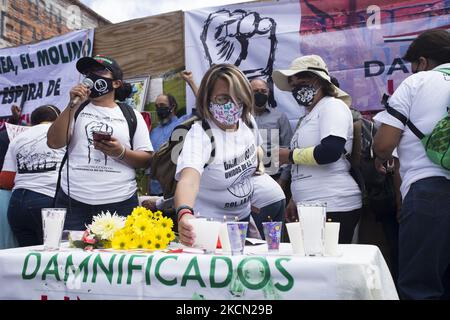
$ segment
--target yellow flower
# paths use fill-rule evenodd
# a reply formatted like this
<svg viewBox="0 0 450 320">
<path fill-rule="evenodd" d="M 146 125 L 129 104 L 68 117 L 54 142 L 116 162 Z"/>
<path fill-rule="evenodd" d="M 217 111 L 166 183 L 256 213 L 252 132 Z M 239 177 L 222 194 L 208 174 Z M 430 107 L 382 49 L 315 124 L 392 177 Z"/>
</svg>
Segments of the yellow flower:
<svg viewBox="0 0 450 320">
<path fill-rule="evenodd" d="M 172 229 L 172 228 L 174 224 L 172 219 L 167 217 L 161 217 L 159 221 L 160 226 L 165 229 L 167 228 Z"/>
<path fill-rule="evenodd" d="M 175 235 L 173 231 L 168 229 L 164 230 L 165 232 L 165 239 L 169 242 L 174 240 L 175 239 Z"/>
<path fill-rule="evenodd" d="M 127 228 L 131 228 L 133 225 L 135 221 L 135 217 L 131 215 L 130 214 L 127 218 L 126 222 L 125 223 L 125 227 Z"/>
<path fill-rule="evenodd" d="M 165 240 L 165 230 L 163 228 L 159 227 L 155 227 L 154 229 L 153 227 L 153 234 L 156 241 L 163 241 L 164 238 Z"/>
<path fill-rule="evenodd" d="M 144 237 L 136 237 L 133 244 L 135 249 L 142 249 L 146 248 L 146 241 Z"/>
<path fill-rule="evenodd" d="M 155 249 L 155 240 L 153 236 L 154 235 L 149 234 L 144 237 L 143 238 L 144 244 L 144 248 L 149 249 Z"/>
<path fill-rule="evenodd" d="M 154 248 L 157 250 L 161 250 L 165 248 L 165 247 L 161 241 L 156 240 L 155 243 Z"/>
<path fill-rule="evenodd" d="M 133 208 L 135 209 L 133 210 L 131 215 L 136 218 L 141 216 L 143 215 L 147 215 L 147 214 L 149 210 L 143 207 L 135 207 L 137 208 Z"/>
<path fill-rule="evenodd" d="M 111 242 L 111 245 L 113 249 L 121 250 L 125 250 L 129 248 L 129 239 L 126 233 L 122 232 L 123 231 L 119 231 L 114 234 L 114 235 Z"/>
<path fill-rule="evenodd" d="M 162 217 L 162 212 L 160 211 L 156 211 L 154 214 L 154 218 L 159 219 Z"/>
<path fill-rule="evenodd" d="M 136 218 L 135 222 L 132 228 L 133 231 L 137 236 L 142 237 L 152 229 L 152 225 L 151 225 L 150 221 L 143 216 L 139 216 L 141 217 Z"/>
</svg>

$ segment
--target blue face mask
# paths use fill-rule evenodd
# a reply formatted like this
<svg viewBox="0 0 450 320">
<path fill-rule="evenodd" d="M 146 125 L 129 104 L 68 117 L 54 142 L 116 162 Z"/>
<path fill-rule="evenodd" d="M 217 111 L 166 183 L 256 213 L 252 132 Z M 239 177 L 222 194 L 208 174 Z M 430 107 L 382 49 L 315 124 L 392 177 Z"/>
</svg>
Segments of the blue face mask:
<svg viewBox="0 0 450 320">
<path fill-rule="evenodd" d="M 313 87 L 315 86 L 309 85 L 299 85 L 292 90 L 292 93 L 295 99 L 299 105 L 307 107 L 311 105 L 318 91 L 318 90 Z"/>
</svg>

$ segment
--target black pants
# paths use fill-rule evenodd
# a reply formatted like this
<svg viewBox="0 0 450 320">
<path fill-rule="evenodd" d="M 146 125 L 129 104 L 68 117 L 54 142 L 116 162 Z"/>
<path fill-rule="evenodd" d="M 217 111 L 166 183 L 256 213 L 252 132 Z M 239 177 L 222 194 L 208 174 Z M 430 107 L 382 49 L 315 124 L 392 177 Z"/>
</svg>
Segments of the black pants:
<svg viewBox="0 0 450 320">
<path fill-rule="evenodd" d="M 413 300 L 436 299 L 449 299 L 450 285 L 450 196 L 450 181 L 444 177 L 432 177 L 420 180 L 412 184 L 404 199 L 400 219 L 399 242 L 399 272 L 398 285 L 400 298 Z"/>
<path fill-rule="evenodd" d="M 339 239 L 339 244 L 350 244 L 352 240 L 355 228 L 360 220 L 362 208 L 351 211 L 345 212 L 327 212 L 327 221 L 329 218 L 333 222 L 340 222 Z"/>
<path fill-rule="evenodd" d="M 86 225 L 91 224 L 93 216 L 99 215 L 102 211 L 106 213 L 108 210 L 112 215 L 115 211 L 119 216 L 127 216 L 132 213 L 133 209 L 138 206 L 138 198 L 136 193 L 130 198 L 121 202 L 98 205 L 90 205 L 71 199 L 70 203 L 71 207 L 69 211 L 69 198 L 61 189 L 56 196 L 56 207 L 61 208 L 68 208 L 65 221 L 64 228 L 66 230 L 80 230 L 82 231 L 86 229 Z"/>
</svg>

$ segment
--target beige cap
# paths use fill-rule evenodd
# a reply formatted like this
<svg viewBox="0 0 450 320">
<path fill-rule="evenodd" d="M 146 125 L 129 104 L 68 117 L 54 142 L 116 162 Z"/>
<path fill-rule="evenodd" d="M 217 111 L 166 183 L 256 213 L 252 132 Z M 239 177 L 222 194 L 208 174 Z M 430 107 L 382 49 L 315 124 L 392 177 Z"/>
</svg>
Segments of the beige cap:
<svg viewBox="0 0 450 320">
<path fill-rule="evenodd" d="M 317 55 L 308 55 L 300 57 L 293 60 L 288 70 L 276 70 L 272 72 L 272 77 L 277 88 L 283 91 L 291 91 L 291 87 L 288 82 L 288 77 L 289 77 L 301 72 L 311 72 L 317 75 L 331 84 L 338 94 L 337 98 L 340 99 L 350 107 L 352 100 L 349 94 L 345 92 L 331 83 L 331 79 L 329 74 L 328 69 L 325 63 L 321 57 Z"/>
</svg>

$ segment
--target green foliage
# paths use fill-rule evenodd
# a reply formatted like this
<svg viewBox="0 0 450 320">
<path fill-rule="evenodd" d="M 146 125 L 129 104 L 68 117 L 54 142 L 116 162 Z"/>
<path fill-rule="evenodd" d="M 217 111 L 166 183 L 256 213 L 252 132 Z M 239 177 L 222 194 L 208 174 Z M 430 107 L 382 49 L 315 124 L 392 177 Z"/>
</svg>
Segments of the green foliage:
<svg viewBox="0 0 450 320">
<path fill-rule="evenodd" d="M 145 173 L 145 169 L 136 169 L 136 177 L 138 196 L 147 195 L 148 191 L 147 175 Z"/>
</svg>

